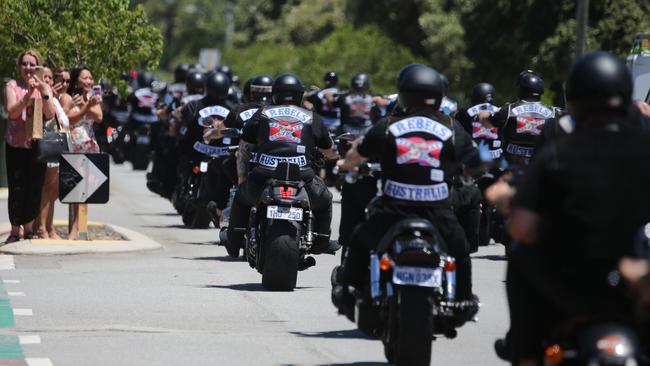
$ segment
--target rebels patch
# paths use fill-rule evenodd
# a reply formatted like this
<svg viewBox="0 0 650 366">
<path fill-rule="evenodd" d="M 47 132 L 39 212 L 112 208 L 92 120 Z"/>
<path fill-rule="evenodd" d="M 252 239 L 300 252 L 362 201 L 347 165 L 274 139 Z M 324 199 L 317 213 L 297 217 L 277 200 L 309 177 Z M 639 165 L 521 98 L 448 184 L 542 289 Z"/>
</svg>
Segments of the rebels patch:
<svg viewBox="0 0 650 366">
<path fill-rule="evenodd" d="M 542 129 L 546 121 L 547 120 L 533 117 L 519 117 L 519 115 L 516 119 L 516 133 L 523 134 L 527 134 L 535 136 L 541 135 Z"/>
<path fill-rule="evenodd" d="M 431 134 L 439 138 L 440 140 L 445 141 L 452 137 L 453 133 L 451 129 L 439 122 L 425 117 L 409 117 L 396 122 L 392 123 L 389 128 L 390 133 L 397 137 L 408 133 L 417 132 L 422 132 Z"/>
<path fill-rule="evenodd" d="M 270 122 L 269 124 L 270 132 L 269 137 L 269 141 L 283 141 L 293 143 L 301 143 L 301 133 L 303 128 L 303 124 L 299 122 L 277 121 L 279 122 Z"/>
<path fill-rule="evenodd" d="M 397 151 L 397 164 L 417 164 L 421 166 L 432 167 L 440 167 L 440 162 L 439 158 L 443 143 L 436 140 L 428 140 L 418 137 L 412 137 L 410 138 L 400 138 L 396 139 Z"/>
</svg>

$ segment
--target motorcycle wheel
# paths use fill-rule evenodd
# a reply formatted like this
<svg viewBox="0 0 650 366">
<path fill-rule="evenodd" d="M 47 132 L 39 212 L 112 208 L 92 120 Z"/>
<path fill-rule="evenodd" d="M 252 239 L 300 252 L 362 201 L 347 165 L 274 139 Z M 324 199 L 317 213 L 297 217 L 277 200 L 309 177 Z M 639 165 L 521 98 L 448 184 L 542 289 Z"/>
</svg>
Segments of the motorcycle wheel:
<svg viewBox="0 0 650 366">
<path fill-rule="evenodd" d="M 392 323 L 390 327 L 394 329 L 393 336 L 389 343 L 384 343 L 384 352 L 388 360 L 397 366 L 425 366 L 430 364 L 431 356 L 433 328 L 432 307 L 430 296 L 430 291 L 424 288 L 414 287 L 399 287 L 397 300 L 392 310 Z"/>
<path fill-rule="evenodd" d="M 203 205 L 194 205 L 195 209 L 195 214 L 192 223 L 191 227 L 194 229 L 205 229 L 209 228 L 210 222 L 211 222 L 210 217 L 207 212 Z"/>
<path fill-rule="evenodd" d="M 193 204 L 192 204 L 188 202 L 185 206 L 184 210 L 182 214 L 182 220 L 184 225 L 188 228 L 192 228 L 192 226 L 194 219 L 196 215 L 196 210 Z"/>
<path fill-rule="evenodd" d="M 133 168 L 135 170 L 146 170 L 149 164 L 149 151 L 147 146 L 143 145 L 136 145 L 134 154 L 132 162 Z"/>
<path fill-rule="evenodd" d="M 265 245 L 264 252 L 264 261 L 262 275 L 262 285 L 268 289 L 278 291 L 292 291 L 296 285 L 299 259 L 299 249 L 296 239 L 288 235 L 269 236 L 267 243 L 261 243 Z"/>
</svg>

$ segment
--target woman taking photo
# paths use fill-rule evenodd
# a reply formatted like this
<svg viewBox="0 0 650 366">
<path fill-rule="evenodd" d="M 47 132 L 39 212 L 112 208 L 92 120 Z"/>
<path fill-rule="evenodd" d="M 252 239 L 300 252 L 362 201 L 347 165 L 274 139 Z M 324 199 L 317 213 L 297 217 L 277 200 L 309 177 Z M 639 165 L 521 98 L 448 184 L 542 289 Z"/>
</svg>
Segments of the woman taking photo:
<svg viewBox="0 0 650 366">
<path fill-rule="evenodd" d="M 40 212 L 36 222 L 36 234 L 38 238 L 49 239 L 59 239 L 53 224 L 53 219 L 55 202 L 58 196 L 58 183 L 59 166 L 58 162 L 54 163 L 48 162 L 43 185 L 41 199 Z M 51 68 L 45 67 L 43 76 L 44 82 L 51 86 L 53 91 L 54 96 L 53 101 L 56 109 L 55 118 L 44 123 L 44 129 L 48 131 L 68 131 L 69 125 L 69 120 L 60 103 L 60 99 L 64 96 L 70 81 L 70 76 L 69 71 L 65 68 L 58 68 L 56 73 L 53 76 Z"/>
<path fill-rule="evenodd" d="M 9 217 L 11 224 L 11 232 L 5 243 L 15 242 L 22 238 L 31 239 L 33 235 L 33 221 L 37 217 L 40 205 L 41 193 L 45 170 L 45 165 L 35 159 L 36 150 L 32 148 L 32 140 L 27 134 L 25 126 L 28 118 L 33 115 L 32 100 L 41 99 L 43 106 L 42 111 L 44 120 L 48 120 L 54 117 L 55 111 L 51 89 L 38 75 L 37 70 L 42 67 L 42 57 L 38 51 L 30 49 L 20 53 L 17 58 L 17 70 L 20 76 L 15 80 L 10 80 L 6 85 L 4 107 L 8 114 L 8 121 L 5 135 L 6 147 L 6 159 L 9 191 L 8 204 Z"/>
<path fill-rule="evenodd" d="M 92 95 L 94 80 L 91 72 L 87 67 L 83 66 L 72 70 L 67 95 L 64 95 L 61 100 L 64 110 L 68 116 L 70 125 L 71 149 L 72 152 L 90 153 L 96 153 L 100 152 L 99 146 L 95 138 L 93 128 L 93 124 L 102 121 L 103 117 L 101 106 L 101 97 Z M 73 214 L 72 219 L 71 230 L 69 234 L 69 240 L 76 240 L 78 237 L 78 217 Z M 72 204 L 71 209 L 73 213 L 78 212 L 78 204 Z"/>
</svg>

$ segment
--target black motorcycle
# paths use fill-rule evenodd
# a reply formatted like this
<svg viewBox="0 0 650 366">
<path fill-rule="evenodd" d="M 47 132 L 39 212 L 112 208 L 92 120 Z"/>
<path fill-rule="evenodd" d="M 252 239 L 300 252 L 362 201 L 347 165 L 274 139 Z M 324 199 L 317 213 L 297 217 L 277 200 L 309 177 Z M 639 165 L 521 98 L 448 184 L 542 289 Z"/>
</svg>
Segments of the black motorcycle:
<svg viewBox="0 0 650 366">
<path fill-rule="evenodd" d="M 309 255 L 316 234 L 312 228 L 312 215 L 309 198 L 304 183 L 300 178 L 300 166 L 287 162 L 280 162 L 276 170 L 276 175 L 267 181 L 258 202 L 250 211 L 249 224 L 247 228 L 235 228 L 245 232 L 245 256 L 250 266 L 262 274 L 262 286 L 272 290 L 291 291 L 296 287 L 297 272 L 315 265 L 315 259 Z"/>
<path fill-rule="evenodd" d="M 340 309 L 350 320 L 356 322 L 359 329 L 368 335 L 382 340 L 387 360 L 396 365 L 430 365 L 432 342 L 438 333 L 452 339 L 457 335 L 456 328 L 459 324 L 456 312 L 462 305 L 455 301 L 456 275 L 456 266 L 454 258 L 448 256 L 446 246 L 434 224 L 424 219 L 412 218 L 398 221 L 393 224 L 382 238 L 375 250 L 370 253 L 368 272 L 362 288 L 350 289 L 356 300 L 354 309 Z M 360 168 L 358 175 L 367 175 L 379 170 L 379 164 L 365 163 Z M 347 180 L 353 182 L 355 176 L 348 173 Z"/>
<path fill-rule="evenodd" d="M 647 322 L 650 310 L 646 305 L 645 310 L 642 306 L 638 307 L 637 321 L 600 318 L 596 319 L 583 318 L 565 320 L 555 332 L 556 336 L 552 339 L 547 339 L 544 358 L 547 365 L 555 365 L 572 366 L 576 365 L 619 366 L 630 366 L 635 365 L 646 366 L 650 365 L 650 345 L 647 332 L 650 324 L 643 324 L 643 316 Z M 635 245 L 635 256 L 639 259 L 650 260 L 650 224 L 646 224 L 638 233 Z M 622 281 L 620 272 L 616 269 L 610 272 L 607 281 L 610 286 L 620 286 Z M 645 328 L 645 340 L 641 332 Z M 631 314 L 620 314 L 627 318 Z"/>
</svg>

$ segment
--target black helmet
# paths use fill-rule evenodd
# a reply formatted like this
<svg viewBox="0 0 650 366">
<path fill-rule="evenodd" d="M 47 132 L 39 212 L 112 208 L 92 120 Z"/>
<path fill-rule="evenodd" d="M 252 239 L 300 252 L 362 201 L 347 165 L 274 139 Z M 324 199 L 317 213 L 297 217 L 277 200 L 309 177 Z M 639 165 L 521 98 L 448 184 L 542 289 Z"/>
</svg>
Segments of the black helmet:
<svg viewBox="0 0 650 366">
<path fill-rule="evenodd" d="M 274 85 L 274 81 L 272 77 L 268 75 L 260 75 L 253 78 L 250 87 L 250 101 L 259 102 L 270 102 L 272 98 L 272 92 Z"/>
<path fill-rule="evenodd" d="M 153 82 L 155 81 L 154 75 L 151 72 L 147 71 L 140 71 L 138 74 L 137 79 L 138 83 L 138 87 L 141 88 L 151 87 Z"/>
<path fill-rule="evenodd" d="M 301 80 L 295 75 L 291 73 L 285 73 L 278 76 L 274 81 L 272 87 L 272 95 L 273 103 L 277 105 L 286 104 L 300 105 L 302 101 L 304 91 L 304 87 Z"/>
<path fill-rule="evenodd" d="M 185 83 L 189 69 L 189 65 L 186 63 L 182 63 L 177 65 L 174 71 L 174 83 Z"/>
<path fill-rule="evenodd" d="M 518 92 L 519 98 L 524 99 L 528 99 L 539 100 L 544 92 L 544 83 L 541 77 L 532 70 L 525 70 L 519 74 L 517 82 Z"/>
<path fill-rule="evenodd" d="M 205 74 L 201 72 L 193 70 L 189 72 L 186 79 L 186 89 L 188 94 L 203 94 L 205 85 Z"/>
<path fill-rule="evenodd" d="M 337 73 L 333 71 L 329 71 L 324 74 L 323 80 L 326 88 L 335 87 L 338 83 L 339 79 Z"/>
<path fill-rule="evenodd" d="M 213 72 L 207 75 L 205 83 L 205 91 L 208 96 L 215 99 L 225 99 L 228 95 L 229 90 L 231 85 L 231 81 L 229 77 L 225 74 L 220 72 Z"/>
<path fill-rule="evenodd" d="M 449 81 L 446 75 L 439 73 L 441 74 L 439 74 L 442 80 L 444 88 L 444 94 L 446 95 L 449 89 Z"/>
<path fill-rule="evenodd" d="M 496 92 L 494 86 L 488 83 L 480 83 L 475 85 L 472 89 L 471 98 L 471 103 L 474 105 L 485 103 L 492 103 Z"/>
<path fill-rule="evenodd" d="M 566 86 L 566 98 L 570 113 L 577 122 L 589 114 L 613 114 L 626 115 L 630 106 L 633 88 L 633 81 L 629 70 L 621 60 L 607 52 L 599 51 L 585 55 L 574 63 L 569 74 Z"/>
<path fill-rule="evenodd" d="M 406 72 L 415 67 L 426 67 L 426 66 L 422 64 L 418 64 L 412 63 L 414 64 L 409 64 L 403 67 L 398 73 L 397 80 L 397 82 L 398 86 L 400 82 L 403 78 L 406 73 Z"/>
<path fill-rule="evenodd" d="M 431 107 L 438 111 L 444 94 L 444 83 L 440 73 L 431 68 L 424 66 L 411 67 L 404 72 L 401 79 L 398 83 L 397 87 L 399 92 L 398 97 L 401 105 L 406 108 L 411 107 Z"/>
<path fill-rule="evenodd" d="M 356 73 L 352 78 L 350 84 L 351 89 L 355 91 L 367 91 L 370 89 L 371 83 L 370 76 L 366 73 Z"/>
<path fill-rule="evenodd" d="M 232 80 L 233 74 L 232 68 L 227 65 L 221 65 L 216 68 L 216 71 L 219 72 L 226 74 L 228 77 L 228 78 Z"/>
<path fill-rule="evenodd" d="M 255 77 L 250 77 L 245 83 L 243 89 L 243 98 L 242 96 L 243 102 L 250 102 L 251 100 L 250 91 L 250 87 Z"/>
</svg>

